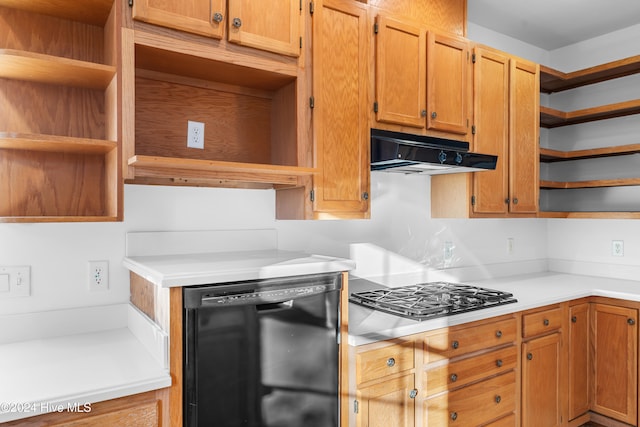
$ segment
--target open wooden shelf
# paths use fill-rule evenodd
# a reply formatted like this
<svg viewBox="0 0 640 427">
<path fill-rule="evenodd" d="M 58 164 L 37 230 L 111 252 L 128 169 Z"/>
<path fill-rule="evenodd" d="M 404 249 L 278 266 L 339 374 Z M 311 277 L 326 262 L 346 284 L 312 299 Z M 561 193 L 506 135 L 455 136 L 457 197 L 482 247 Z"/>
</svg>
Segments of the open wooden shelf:
<svg viewBox="0 0 640 427">
<path fill-rule="evenodd" d="M 612 118 L 636 114 L 640 114 L 640 100 L 632 100 L 623 102 L 569 112 L 565 112 L 548 107 L 540 106 L 540 126 L 547 128 L 552 128 Z"/>
<path fill-rule="evenodd" d="M 313 168 L 233 162 L 164 157 L 136 155 L 129 159 L 128 164 L 134 167 L 136 178 L 171 178 L 181 182 L 193 181 L 205 185 L 209 180 L 212 186 L 218 181 L 231 182 L 238 182 L 285 186 L 298 186 L 298 178 L 315 174 L 317 170 Z"/>
<path fill-rule="evenodd" d="M 113 5 L 113 0 L 93 0 L 71 1 L 33 0 L 0 0 L 0 6 L 5 6 L 10 8 L 19 9 L 31 12 L 40 13 L 57 17 L 99 26 L 104 25 L 108 17 Z"/>
<path fill-rule="evenodd" d="M 0 49 L 0 78 L 4 78 L 54 84 L 92 89 L 106 89 L 113 79 L 116 73 L 116 67 L 49 55 L 11 49 Z"/>
<path fill-rule="evenodd" d="M 570 182 L 558 181 L 540 180 L 540 189 L 569 189 L 592 188 L 612 187 L 629 186 L 633 186 L 640 185 L 640 178 L 625 178 L 621 179 L 592 180 L 584 181 L 580 181 Z"/>
<path fill-rule="evenodd" d="M 568 151 L 563 151 L 544 148 L 540 148 L 540 162 L 554 162 L 606 157 L 625 155 L 640 153 L 640 144 L 629 144 L 631 145 L 616 146 L 591 149 Z"/>
<path fill-rule="evenodd" d="M 568 73 L 563 72 L 544 66 L 540 66 L 540 86 L 541 92 L 550 93 L 562 91 L 582 86 L 635 74 L 640 72 L 640 55 L 635 56 Z"/>
<path fill-rule="evenodd" d="M 33 151 L 62 152 L 93 154 L 105 154 L 117 148 L 117 142 L 111 141 L 82 138 L 78 138 L 48 135 L 5 132 L 0 132 L 0 148 L 9 149 Z"/>
</svg>

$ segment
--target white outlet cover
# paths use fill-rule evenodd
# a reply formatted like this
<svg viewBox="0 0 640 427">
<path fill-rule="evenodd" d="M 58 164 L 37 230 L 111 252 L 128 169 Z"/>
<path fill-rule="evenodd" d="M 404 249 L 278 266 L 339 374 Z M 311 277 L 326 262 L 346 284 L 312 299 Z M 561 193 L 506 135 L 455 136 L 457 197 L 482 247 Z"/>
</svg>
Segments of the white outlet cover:
<svg viewBox="0 0 640 427">
<path fill-rule="evenodd" d="M 89 278 L 88 276 L 89 284 L 89 290 L 93 292 L 94 291 L 106 291 L 109 287 L 109 268 L 108 261 L 89 261 Z"/>
<path fill-rule="evenodd" d="M 195 121 L 188 121 L 187 147 L 192 148 L 200 149 L 204 149 L 204 123 Z"/>
<path fill-rule="evenodd" d="M 613 240 L 612 243 L 612 256 L 623 257 L 624 255 L 624 241 L 620 240 Z"/>
</svg>

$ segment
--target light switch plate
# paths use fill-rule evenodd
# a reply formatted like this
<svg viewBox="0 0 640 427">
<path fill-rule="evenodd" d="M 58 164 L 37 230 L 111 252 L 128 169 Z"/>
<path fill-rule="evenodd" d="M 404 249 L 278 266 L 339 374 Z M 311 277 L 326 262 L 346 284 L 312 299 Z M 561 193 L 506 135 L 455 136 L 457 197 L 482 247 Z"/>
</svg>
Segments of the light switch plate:
<svg viewBox="0 0 640 427">
<path fill-rule="evenodd" d="M 30 296 L 30 266 L 0 266 L 0 298 L 9 298 Z M 8 291 L 4 292 L 3 293 L 2 288 L 4 285 L 2 276 L 8 276 Z"/>
</svg>

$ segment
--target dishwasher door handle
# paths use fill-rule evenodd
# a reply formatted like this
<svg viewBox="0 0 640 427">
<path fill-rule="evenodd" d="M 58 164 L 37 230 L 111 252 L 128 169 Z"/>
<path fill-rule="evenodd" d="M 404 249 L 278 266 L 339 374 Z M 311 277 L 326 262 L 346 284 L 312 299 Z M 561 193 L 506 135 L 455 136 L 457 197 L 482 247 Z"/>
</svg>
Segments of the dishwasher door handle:
<svg viewBox="0 0 640 427">
<path fill-rule="evenodd" d="M 256 305 L 256 310 L 260 312 L 265 312 L 278 311 L 287 310 L 293 308 L 293 300 L 289 300 L 284 302 L 272 303 L 268 303 Z"/>
</svg>

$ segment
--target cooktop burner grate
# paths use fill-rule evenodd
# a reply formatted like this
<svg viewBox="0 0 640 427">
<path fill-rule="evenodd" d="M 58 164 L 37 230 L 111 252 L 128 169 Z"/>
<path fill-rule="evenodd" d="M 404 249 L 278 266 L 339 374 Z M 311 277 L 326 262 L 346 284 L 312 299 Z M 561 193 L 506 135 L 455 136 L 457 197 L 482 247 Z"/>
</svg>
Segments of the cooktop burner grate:
<svg viewBox="0 0 640 427">
<path fill-rule="evenodd" d="M 468 285 L 443 282 L 431 282 L 421 284 L 352 293 L 349 298 L 350 302 L 381 311 L 417 320 L 422 320 L 461 313 L 499 305 L 518 302 L 511 293 Z"/>
</svg>

